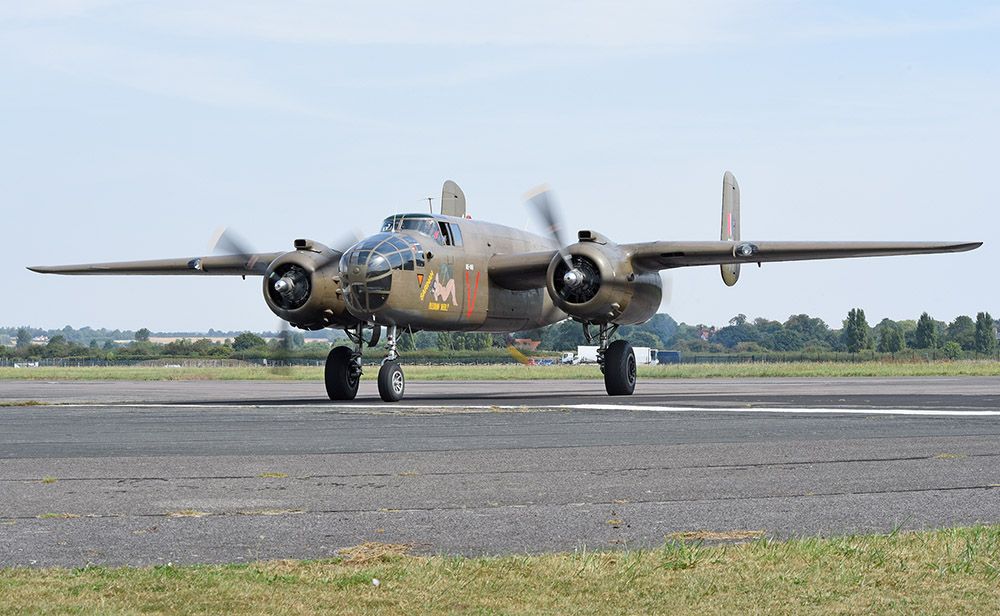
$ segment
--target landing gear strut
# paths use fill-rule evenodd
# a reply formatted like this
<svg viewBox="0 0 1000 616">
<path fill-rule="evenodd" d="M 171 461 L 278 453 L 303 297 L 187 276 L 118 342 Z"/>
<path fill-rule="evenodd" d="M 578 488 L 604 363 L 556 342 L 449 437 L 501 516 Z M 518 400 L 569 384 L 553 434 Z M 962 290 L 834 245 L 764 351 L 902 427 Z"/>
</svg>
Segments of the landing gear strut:
<svg viewBox="0 0 1000 616">
<path fill-rule="evenodd" d="M 599 330 L 596 336 L 599 342 L 597 354 L 599 366 L 604 376 L 606 390 L 609 395 L 631 395 L 634 391 L 637 375 L 635 356 L 631 344 L 624 340 L 615 340 L 609 344 L 608 340 L 617 330 L 619 326 L 615 324 L 599 324 Z M 591 332 L 588 324 L 583 324 L 584 336 L 588 342 L 593 342 L 595 336 Z"/>
<path fill-rule="evenodd" d="M 381 330 L 377 326 L 373 331 L 370 340 L 365 340 L 363 333 L 364 324 L 360 324 L 356 327 L 344 330 L 353 344 L 353 348 L 345 346 L 335 346 L 328 355 L 325 367 L 325 384 L 328 395 L 331 400 L 353 400 L 356 396 L 362 372 L 362 350 L 365 343 L 372 345 L 377 344 Z"/>
<path fill-rule="evenodd" d="M 402 399 L 405 389 L 405 378 L 401 367 L 398 361 L 397 344 L 397 326 L 391 326 L 387 328 L 386 344 L 387 354 L 383 361 L 379 371 L 378 380 L 378 388 L 381 399 L 386 402 L 397 402 Z"/>
</svg>

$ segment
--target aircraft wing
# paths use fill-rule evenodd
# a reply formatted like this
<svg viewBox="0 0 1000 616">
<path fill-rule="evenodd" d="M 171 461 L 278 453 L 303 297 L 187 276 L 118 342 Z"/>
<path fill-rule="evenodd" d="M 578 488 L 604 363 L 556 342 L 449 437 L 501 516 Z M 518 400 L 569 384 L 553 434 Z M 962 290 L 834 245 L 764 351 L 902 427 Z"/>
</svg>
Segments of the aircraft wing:
<svg viewBox="0 0 1000 616">
<path fill-rule="evenodd" d="M 252 275 L 262 276 L 271 262 L 284 253 L 279 252 L 244 255 L 225 255 L 185 258 L 69 265 L 49 266 L 29 266 L 29 270 L 40 273 L 79 275 Z"/>
<path fill-rule="evenodd" d="M 643 243 L 622 244 L 621 248 L 630 255 L 636 269 L 651 271 L 690 266 L 845 258 L 939 253 L 968 251 L 980 247 L 983 242 L 856 242 L 764 241 L 760 242 L 744 241 L 721 241 L 687 242 L 660 241 Z"/>
<path fill-rule="evenodd" d="M 554 257 L 559 253 L 556 249 L 545 251 L 511 254 L 499 254 L 491 256 L 488 267 L 490 280 L 502 287 L 513 290 L 526 290 L 544 287 L 546 283 L 545 277 L 549 265 Z"/>
</svg>

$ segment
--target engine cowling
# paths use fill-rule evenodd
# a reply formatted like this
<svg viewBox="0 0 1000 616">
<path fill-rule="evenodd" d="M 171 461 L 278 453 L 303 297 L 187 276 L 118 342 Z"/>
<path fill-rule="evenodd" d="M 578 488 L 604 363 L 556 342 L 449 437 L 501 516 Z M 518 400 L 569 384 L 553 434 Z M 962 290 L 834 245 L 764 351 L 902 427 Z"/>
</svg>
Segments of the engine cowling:
<svg viewBox="0 0 1000 616">
<path fill-rule="evenodd" d="M 658 310 L 662 297 L 662 282 L 657 272 L 635 272 L 631 261 L 619 246 L 594 231 L 580 231 L 579 236 L 580 241 L 567 247 L 570 264 L 559 254 L 550 263 L 547 273 L 547 289 L 557 307 L 575 319 L 588 323 L 636 324 L 645 322 Z"/>
<path fill-rule="evenodd" d="M 270 264 L 264 276 L 263 293 L 268 307 L 280 318 L 301 329 L 316 330 L 328 327 L 346 327 L 359 322 L 348 311 L 340 290 L 338 253 L 321 244 L 307 240 L 295 240 L 296 250 L 282 255 Z"/>
</svg>

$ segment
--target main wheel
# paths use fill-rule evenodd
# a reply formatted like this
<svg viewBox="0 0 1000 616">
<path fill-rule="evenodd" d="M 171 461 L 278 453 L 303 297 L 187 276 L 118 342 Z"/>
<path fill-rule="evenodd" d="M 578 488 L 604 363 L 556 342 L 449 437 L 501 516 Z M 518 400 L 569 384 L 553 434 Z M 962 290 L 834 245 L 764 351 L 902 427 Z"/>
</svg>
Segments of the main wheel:
<svg viewBox="0 0 1000 616">
<path fill-rule="evenodd" d="M 351 349 L 345 346 L 336 346 L 329 352 L 325 366 L 325 384 L 328 395 L 331 400 L 353 400 L 357 394 L 360 378 L 353 365 L 353 353 Z"/>
<path fill-rule="evenodd" d="M 604 355 L 604 377 L 607 393 L 612 396 L 619 395 L 632 395 L 636 382 L 636 360 L 631 344 L 623 340 L 616 340 L 610 344 Z"/>
<path fill-rule="evenodd" d="M 402 368 L 397 361 L 388 361 L 381 366 L 378 377 L 378 388 L 381 399 L 386 402 L 396 402 L 402 399 L 405 389 L 405 380 Z"/>
</svg>

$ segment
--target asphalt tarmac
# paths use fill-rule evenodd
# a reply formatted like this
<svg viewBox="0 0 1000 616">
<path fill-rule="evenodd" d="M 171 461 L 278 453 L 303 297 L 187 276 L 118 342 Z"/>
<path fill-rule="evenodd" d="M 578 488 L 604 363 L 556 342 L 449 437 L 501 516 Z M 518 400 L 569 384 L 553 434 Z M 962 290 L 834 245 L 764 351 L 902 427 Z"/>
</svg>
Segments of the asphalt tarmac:
<svg viewBox="0 0 1000 616">
<path fill-rule="evenodd" d="M 410 544 L 417 553 L 499 554 L 657 546 L 671 533 L 760 531 L 771 537 L 829 535 L 1000 522 L 1000 378 L 780 379 L 641 381 L 634 397 L 607 398 L 599 381 L 410 383 L 403 404 L 381 404 L 372 382 L 363 382 L 359 400 L 349 404 L 330 404 L 319 382 L 56 382 L 0 381 L 0 404 L 34 399 L 38 406 L 0 406 L 0 565 L 63 566 L 253 561 L 262 559 L 331 557 L 341 548 L 369 541 Z"/>
</svg>

